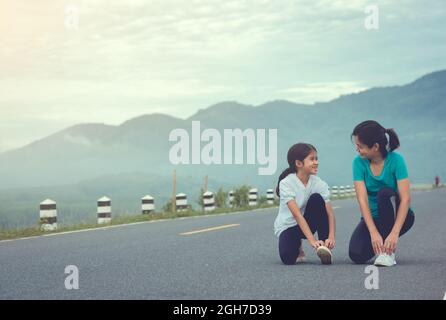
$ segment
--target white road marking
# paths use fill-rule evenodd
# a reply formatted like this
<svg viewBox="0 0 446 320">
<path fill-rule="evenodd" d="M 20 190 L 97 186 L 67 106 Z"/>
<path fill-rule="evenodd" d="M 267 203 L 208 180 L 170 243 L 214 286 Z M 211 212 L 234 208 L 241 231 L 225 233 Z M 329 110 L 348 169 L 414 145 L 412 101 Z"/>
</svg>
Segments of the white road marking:
<svg viewBox="0 0 446 320">
<path fill-rule="evenodd" d="M 277 209 L 277 207 L 272 207 L 268 208 L 260 208 L 252 210 L 246 211 L 238 211 L 226 213 L 217 214 L 197 215 L 198 216 L 185 217 L 169 219 L 162 219 L 147 221 L 138 222 L 123 224 L 107 226 L 103 227 L 91 228 L 62 232 L 57 232 L 49 234 L 19 238 L 3 240 L 0 240 L 0 244 L 20 240 L 30 240 L 38 238 L 55 236 L 76 233 L 91 231 L 102 230 L 106 230 L 108 229 L 122 227 L 136 225 L 140 224 L 153 223 L 168 221 L 182 220 L 187 219 L 207 217 L 215 217 L 227 215 L 244 214 L 271 209 Z"/>
<path fill-rule="evenodd" d="M 179 235 L 189 235 L 206 232 L 218 230 L 234 227 L 237 227 L 241 225 L 239 224 L 227 224 L 229 225 L 224 225 L 208 228 L 196 230 L 188 232 L 182 233 Z"/>
</svg>

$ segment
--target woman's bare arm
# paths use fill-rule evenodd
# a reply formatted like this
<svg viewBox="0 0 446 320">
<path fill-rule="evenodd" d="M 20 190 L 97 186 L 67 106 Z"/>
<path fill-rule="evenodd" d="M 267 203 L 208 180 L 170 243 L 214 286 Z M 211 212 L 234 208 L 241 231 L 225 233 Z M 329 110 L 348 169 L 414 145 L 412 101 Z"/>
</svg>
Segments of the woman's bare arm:
<svg viewBox="0 0 446 320">
<path fill-rule="evenodd" d="M 408 178 L 397 181 L 399 197 L 400 197 L 400 202 L 396 217 L 396 220 L 392 229 L 390 233 L 385 240 L 384 245 L 385 252 L 389 254 L 395 252 L 399 237 L 401 229 L 404 223 L 407 216 L 410 204 L 410 182 Z"/>
<path fill-rule="evenodd" d="M 411 196 L 410 195 L 410 182 L 408 178 L 400 180 L 397 181 L 399 197 L 400 197 L 400 202 L 396 217 L 396 220 L 392 232 L 399 235 L 400 232 L 407 216 L 410 205 Z"/>
<path fill-rule="evenodd" d="M 356 189 L 356 195 L 360 208 L 360 210 L 368 229 L 371 237 L 372 246 L 375 254 L 380 254 L 384 252 L 383 244 L 383 240 L 374 222 L 371 212 L 369 204 L 367 194 L 367 190 L 364 181 L 358 180 L 360 181 L 354 181 L 355 191 Z"/>
</svg>

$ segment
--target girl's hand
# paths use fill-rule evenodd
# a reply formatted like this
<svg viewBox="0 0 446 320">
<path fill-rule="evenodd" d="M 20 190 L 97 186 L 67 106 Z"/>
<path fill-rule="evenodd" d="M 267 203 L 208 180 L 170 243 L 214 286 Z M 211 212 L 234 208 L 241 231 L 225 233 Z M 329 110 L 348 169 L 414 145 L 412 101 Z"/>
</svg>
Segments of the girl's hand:
<svg viewBox="0 0 446 320">
<path fill-rule="evenodd" d="M 324 241 L 320 240 L 316 240 L 310 243 L 313 248 L 316 249 L 320 246 L 324 246 L 324 244 L 325 246 Z"/>
<path fill-rule="evenodd" d="M 333 249 L 335 246 L 335 239 L 333 238 L 329 238 L 325 240 L 325 246 L 330 249 Z"/>
<path fill-rule="evenodd" d="M 384 249 L 386 253 L 390 255 L 391 254 L 395 252 L 399 237 L 398 234 L 391 232 L 386 239 L 384 243 Z"/>
<path fill-rule="evenodd" d="M 383 239 L 379 232 L 375 232 L 371 234 L 371 241 L 373 249 L 375 254 L 380 254 L 384 253 Z"/>
</svg>

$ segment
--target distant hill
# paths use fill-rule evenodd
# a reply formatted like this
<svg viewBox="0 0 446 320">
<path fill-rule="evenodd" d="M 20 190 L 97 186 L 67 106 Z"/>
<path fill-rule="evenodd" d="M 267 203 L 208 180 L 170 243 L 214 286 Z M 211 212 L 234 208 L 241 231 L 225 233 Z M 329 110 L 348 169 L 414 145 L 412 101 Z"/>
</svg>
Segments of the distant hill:
<svg viewBox="0 0 446 320">
<path fill-rule="evenodd" d="M 197 194 L 204 175 L 208 174 L 213 182 L 212 188 L 225 187 L 248 183 L 263 190 L 274 186 L 281 171 L 286 165 L 286 152 L 291 144 L 301 141 L 310 142 L 318 148 L 320 161 L 320 176 L 330 184 L 351 184 L 351 162 L 356 152 L 349 138 L 355 124 L 368 119 L 375 119 L 384 126 L 395 128 L 401 139 L 400 152 L 406 156 L 412 180 L 416 182 L 432 181 L 436 173 L 446 178 L 446 124 L 446 70 L 425 75 L 406 85 L 374 88 L 356 94 L 344 95 L 329 102 L 306 105 L 283 100 L 273 101 L 257 106 L 245 105 L 232 101 L 222 102 L 199 111 L 188 119 L 181 119 L 161 114 L 149 114 L 131 119 L 117 126 L 101 124 L 79 124 L 15 150 L 0 153 L 0 197 L 7 202 L 0 205 L 0 224 L 9 223 L 12 214 L 18 206 L 19 195 L 36 194 L 35 190 L 48 190 L 32 199 L 34 207 L 28 207 L 31 216 L 35 217 L 37 203 L 47 197 L 55 198 L 54 193 L 63 185 L 66 194 L 78 194 L 71 200 L 81 202 L 88 198 L 93 202 L 113 185 L 119 186 L 113 191 L 118 198 L 133 189 L 136 199 L 146 193 L 169 196 L 171 172 L 175 167 L 169 163 L 168 154 L 172 143 L 167 140 L 172 129 L 183 128 L 190 131 L 191 121 L 200 120 L 202 128 L 230 129 L 237 128 L 278 128 L 278 168 L 275 176 L 257 176 L 257 165 L 188 165 L 176 167 L 178 174 L 184 177 L 184 191 Z M 145 190 L 134 188 L 145 185 Z M 80 190 L 84 190 L 85 197 L 80 195 Z M 1 218 L 7 214 L 8 219 Z"/>
</svg>

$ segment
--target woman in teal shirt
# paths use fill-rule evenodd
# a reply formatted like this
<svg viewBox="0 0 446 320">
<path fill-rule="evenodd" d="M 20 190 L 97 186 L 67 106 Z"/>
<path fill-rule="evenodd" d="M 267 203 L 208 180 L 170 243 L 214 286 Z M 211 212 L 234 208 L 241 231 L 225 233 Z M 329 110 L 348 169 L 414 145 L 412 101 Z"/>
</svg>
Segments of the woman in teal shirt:
<svg viewBox="0 0 446 320">
<path fill-rule="evenodd" d="M 361 220 L 352 235 L 349 247 L 349 256 L 356 263 L 365 263 L 377 254 L 374 264 L 378 266 L 392 266 L 396 264 L 395 254 L 398 238 L 409 230 L 414 223 L 414 214 L 410 206 L 410 183 L 404 158 L 401 154 L 394 151 L 400 145 L 398 137 L 393 129 L 385 129 L 377 121 L 368 120 L 357 125 L 354 129 L 352 134 L 358 154 L 353 161 L 353 176 L 356 193 L 362 216 Z M 395 208 L 392 206 L 391 197 L 395 197 Z"/>
</svg>

